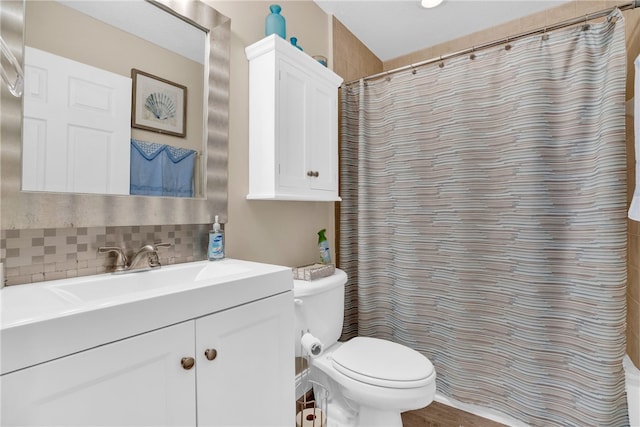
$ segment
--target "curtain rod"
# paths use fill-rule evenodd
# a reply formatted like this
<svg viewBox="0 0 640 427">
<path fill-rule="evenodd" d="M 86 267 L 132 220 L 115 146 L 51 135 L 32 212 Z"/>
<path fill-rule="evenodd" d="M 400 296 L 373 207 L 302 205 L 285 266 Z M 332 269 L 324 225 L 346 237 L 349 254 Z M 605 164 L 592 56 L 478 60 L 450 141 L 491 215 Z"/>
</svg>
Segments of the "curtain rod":
<svg viewBox="0 0 640 427">
<path fill-rule="evenodd" d="M 593 19 L 597 19 L 609 15 L 614 9 L 628 10 L 640 7 L 640 0 L 634 0 L 630 2 L 576 18 L 551 25 L 493 41 L 476 46 L 423 61 L 382 72 L 369 76 L 351 81 L 343 84 L 342 88 L 362 81 L 366 81 L 386 76 L 408 70 L 416 71 L 414 69 L 427 65 L 439 62 L 444 66 L 442 61 L 463 55 L 472 54 L 477 51 L 505 44 L 526 37 L 537 34 L 541 34 L 563 28 L 579 24 Z"/>
</svg>

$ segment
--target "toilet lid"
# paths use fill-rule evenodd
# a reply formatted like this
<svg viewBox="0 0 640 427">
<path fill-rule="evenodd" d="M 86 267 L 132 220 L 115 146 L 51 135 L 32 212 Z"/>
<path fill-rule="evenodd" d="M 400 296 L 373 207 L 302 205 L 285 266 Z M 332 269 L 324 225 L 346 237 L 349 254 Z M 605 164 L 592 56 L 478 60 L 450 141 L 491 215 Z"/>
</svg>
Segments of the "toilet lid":
<svg viewBox="0 0 640 427">
<path fill-rule="evenodd" d="M 423 386 L 434 380 L 434 369 L 429 359 L 418 352 L 405 346 L 389 341 L 374 338 L 362 337 L 356 337 L 340 346 L 332 355 L 333 366 L 336 370 L 353 379 L 369 384 L 392 388 L 415 388 Z"/>
</svg>

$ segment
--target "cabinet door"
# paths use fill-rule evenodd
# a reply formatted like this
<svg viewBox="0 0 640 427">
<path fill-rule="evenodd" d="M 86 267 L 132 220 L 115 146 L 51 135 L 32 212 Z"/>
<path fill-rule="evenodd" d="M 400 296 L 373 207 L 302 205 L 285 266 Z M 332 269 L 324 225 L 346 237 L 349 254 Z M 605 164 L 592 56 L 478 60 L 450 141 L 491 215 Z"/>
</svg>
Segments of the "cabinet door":
<svg viewBox="0 0 640 427">
<path fill-rule="evenodd" d="M 195 426 L 195 369 L 185 370 L 181 365 L 181 357 L 193 356 L 194 342 L 194 322 L 190 321 L 92 349 L 9 374 L 0 377 L 1 405 L 1 425 L 19 426 Z"/>
<path fill-rule="evenodd" d="M 310 197 L 318 191 L 337 192 L 338 173 L 337 164 L 337 89 L 330 84 L 318 81 L 298 67 L 281 59 L 279 71 L 279 112 L 278 116 L 279 126 L 279 185 L 281 190 L 293 192 Z"/>
<path fill-rule="evenodd" d="M 318 83 L 308 89 L 312 101 L 309 106 L 309 134 L 307 146 L 307 167 L 315 174 L 310 180 L 311 189 L 337 192 L 338 188 L 337 119 L 338 114 L 337 107 L 337 91 L 332 85 Z"/>
<path fill-rule="evenodd" d="M 307 174 L 310 170 L 307 164 L 307 151 L 309 108 L 309 81 L 310 77 L 300 69 L 284 60 L 279 60 L 278 124 L 277 146 L 279 151 L 278 156 L 279 163 L 278 178 L 279 188 L 284 191 L 304 194 L 309 185 L 310 178 Z"/>
<path fill-rule="evenodd" d="M 198 426 L 286 426 L 295 424 L 294 356 L 293 321 L 294 317 L 292 291 L 231 309 L 196 320 L 197 384 Z M 216 352 L 214 360 L 208 360 L 205 354 L 207 350 Z"/>
</svg>

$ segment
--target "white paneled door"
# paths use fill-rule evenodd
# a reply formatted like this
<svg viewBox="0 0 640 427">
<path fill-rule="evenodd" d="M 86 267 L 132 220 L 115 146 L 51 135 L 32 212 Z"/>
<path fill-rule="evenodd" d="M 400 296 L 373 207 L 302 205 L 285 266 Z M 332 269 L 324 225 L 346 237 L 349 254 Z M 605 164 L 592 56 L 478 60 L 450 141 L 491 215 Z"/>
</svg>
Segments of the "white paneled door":
<svg viewBox="0 0 640 427">
<path fill-rule="evenodd" d="M 22 190 L 112 194 L 129 194 L 131 90 L 131 79 L 126 77 L 26 46 L 25 51 L 25 71 Z"/>
</svg>

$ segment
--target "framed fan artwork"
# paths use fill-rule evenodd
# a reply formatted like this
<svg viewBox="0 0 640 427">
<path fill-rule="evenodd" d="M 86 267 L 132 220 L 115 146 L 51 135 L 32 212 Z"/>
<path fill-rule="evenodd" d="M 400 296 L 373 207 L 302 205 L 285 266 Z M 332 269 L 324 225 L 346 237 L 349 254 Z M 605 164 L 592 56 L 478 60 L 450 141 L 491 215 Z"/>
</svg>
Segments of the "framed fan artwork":
<svg viewBox="0 0 640 427">
<path fill-rule="evenodd" d="M 131 123 L 132 127 L 180 137 L 186 137 L 186 121 L 187 87 L 136 69 L 131 69 L 132 81 L 132 98 Z"/>
</svg>

